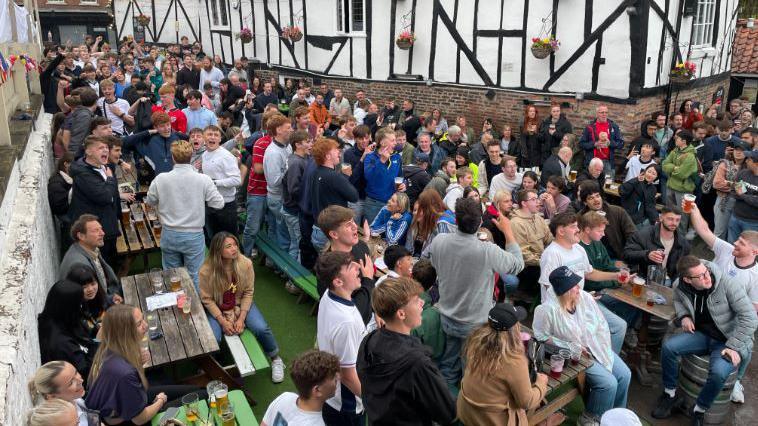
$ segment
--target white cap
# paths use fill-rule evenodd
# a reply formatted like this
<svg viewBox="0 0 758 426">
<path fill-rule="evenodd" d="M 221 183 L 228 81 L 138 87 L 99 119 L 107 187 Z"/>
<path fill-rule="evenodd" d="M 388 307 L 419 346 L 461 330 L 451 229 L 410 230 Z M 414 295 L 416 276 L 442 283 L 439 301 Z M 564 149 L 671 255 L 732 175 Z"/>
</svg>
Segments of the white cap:
<svg viewBox="0 0 758 426">
<path fill-rule="evenodd" d="M 629 409 L 623 408 L 615 408 L 605 412 L 601 419 L 601 426 L 640 426 L 642 425 L 637 415 Z"/>
</svg>

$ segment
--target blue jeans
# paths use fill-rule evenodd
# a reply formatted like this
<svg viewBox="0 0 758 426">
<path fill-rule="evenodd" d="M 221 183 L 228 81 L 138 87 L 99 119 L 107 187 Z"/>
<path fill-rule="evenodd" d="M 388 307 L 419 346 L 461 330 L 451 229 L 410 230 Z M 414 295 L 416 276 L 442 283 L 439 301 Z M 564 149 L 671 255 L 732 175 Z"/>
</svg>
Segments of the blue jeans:
<svg viewBox="0 0 758 426">
<path fill-rule="evenodd" d="M 266 210 L 266 196 L 254 195 L 248 194 L 246 203 L 247 215 L 246 223 L 243 233 L 243 248 L 245 256 L 250 256 L 255 245 L 255 239 L 261 227 Z"/>
<path fill-rule="evenodd" d="M 282 212 L 284 219 L 285 228 L 288 233 L 289 241 L 288 254 L 294 259 L 299 262 L 300 260 L 300 248 L 299 246 L 301 238 L 298 212 L 290 213 L 284 208 Z"/>
<path fill-rule="evenodd" d="M 161 237 L 161 244 L 162 266 L 164 270 L 172 268 L 186 267 L 193 282 L 199 293 L 198 280 L 198 272 L 205 258 L 205 238 L 203 232 L 178 232 L 164 228 Z"/>
<path fill-rule="evenodd" d="M 365 221 L 366 219 L 370 225 L 376 216 L 377 216 L 382 207 L 386 206 L 386 202 L 384 202 L 367 197 L 364 202 L 363 210 Z M 359 227 L 363 224 L 358 223 Z"/>
<path fill-rule="evenodd" d="M 360 199 L 355 203 L 349 202 L 347 206 L 354 211 L 354 220 L 356 224 L 360 227 L 362 226 L 362 222 L 364 218 L 364 206 L 365 200 Z"/>
<path fill-rule="evenodd" d="M 590 413 L 599 417 L 607 411 L 613 408 L 624 408 L 627 404 L 628 389 L 631 378 L 631 371 L 621 358 L 615 352 L 613 355 L 613 366 L 611 371 L 597 361 L 585 371 L 587 384 L 586 410 Z"/>
<path fill-rule="evenodd" d="M 269 220 L 269 216 L 267 215 L 268 234 L 275 241 L 280 249 L 284 251 L 289 251 L 290 247 L 290 237 L 285 220 L 283 209 L 283 202 L 281 197 L 268 195 L 267 198 L 267 202 L 268 210 L 273 220 Z"/>
<path fill-rule="evenodd" d="M 612 349 L 614 353 L 618 354 L 622 348 L 627 327 L 627 323 L 621 318 L 601 303 L 598 303 L 598 306 L 602 312 L 609 326 L 610 336 Z"/>
<path fill-rule="evenodd" d="M 738 218 L 733 214 L 732 214 L 728 224 L 728 242 L 732 244 L 737 240 L 742 232 L 748 230 L 758 231 L 758 222 L 750 221 Z"/>
<path fill-rule="evenodd" d="M 446 381 L 449 389 L 456 398 L 459 390 L 459 384 L 463 374 L 463 363 L 461 357 L 461 352 L 466 339 L 471 332 L 478 327 L 464 324 L 440 314 L 442 329 L 446 339 L 445 349 L 440 358 L 439 365 L 440 372 Z"/>
<path fill-rule="evenodd" d="M 278 355 L 279 349 L 277 343 L 269 326 L 265 320 L 262 314 L 253 302 L 250 310 L 247 314 L 245 321 L 246 328 L 252 331 L 267 356 L 273 358 Z M 209 324 L 217 341 L 221 342 L 223 331 L 217 320 L 208 313 Z"/>
<path fill-rule="evenodd" d="M 312 228 L 311 238 L 311 242 L 315 250 L 319 253 L 321 252 L 328 241 L 327 237 L 318 225 L 314 224 Z"/>
<path fill-rule="evenodd" d="M 519 283 L 519 278 L 515 275 L 511 274 L 507 274 L 501 277 L 505 287 L 506 294 L 512 294 L 517 291 Z"/>
<path fill-rule="evenodd" d="M 661 351 L 661 359 L 663 384 L 666 389 L 676 389 L 679 370 L 679 357 L 685 355 L 701 355 L 710 354 L 710 360 L 708 378 L 696 400 L 696 404 L 707 411 L 721 390 L 727 378 L 736 369 L 731 363 L 721 358 L 721 352 L 725 347 L 725 343 L 713 339 L 701 332 L 696 331 L 692 333 L 683 333 L 675 335 L 664 341 Z"/>
</svg>

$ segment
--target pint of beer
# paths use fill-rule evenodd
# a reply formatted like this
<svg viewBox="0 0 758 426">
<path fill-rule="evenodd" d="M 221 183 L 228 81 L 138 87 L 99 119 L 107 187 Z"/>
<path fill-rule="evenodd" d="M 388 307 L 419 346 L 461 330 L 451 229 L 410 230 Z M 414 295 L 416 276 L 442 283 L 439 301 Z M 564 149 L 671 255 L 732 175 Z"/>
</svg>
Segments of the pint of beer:
<svg viewBox="0 0 758 426">
<path fill-rule="evenodd" d="M 229 411 L 228 388 L 225 384 L 216 388 L 215 393 L 217 410 L 219 415 Z"/>
<path fill-rule="evenodd" d="M 170 287 L 172 292 L 177 292 L 181 290 L 181 279 L 178 274 L 175 273 L 170 276 Z"/>
<path fill-rule="evenodd" d="M 645 282 L 643 278 L 639 277 L 634 277 L 633 281 L 632 282 L 633 286 L 632 287 L 632 295 L 635 297 L 641 297 L 643 292 L 643 289 L 645 285 Z"/>
<path fill-rule="evenodd" d="M 569 174 L 569 181 L 573 182 L 576 181 L 577 175 L 577 171 L 575 170 L 571 170 Z"/>
<path fill-rule="evenodd" d="M 121 209 L 121 219 L 122 223 L 126 226 L 129 225 L 130 221 L 130 211 L 129 207 L 125 204 L 122 204 Z"/>
<path fill-rule="evenodd" d="M 156 220 L 153 224 L 153 231 L 156 241 L 158 241 L 159 242 L 161 237 L 162 227 L 161 223 L 157 221 Z"/>
<path fill-rule="evenodd" d="M 684 199 L 683 208 L 683 212 L 688 214 L 692 212 L 692 208 L 694 204 L 696 199 L 695 195 L 691 194 L 685 194 L 683 198 Z"/>
</svg>

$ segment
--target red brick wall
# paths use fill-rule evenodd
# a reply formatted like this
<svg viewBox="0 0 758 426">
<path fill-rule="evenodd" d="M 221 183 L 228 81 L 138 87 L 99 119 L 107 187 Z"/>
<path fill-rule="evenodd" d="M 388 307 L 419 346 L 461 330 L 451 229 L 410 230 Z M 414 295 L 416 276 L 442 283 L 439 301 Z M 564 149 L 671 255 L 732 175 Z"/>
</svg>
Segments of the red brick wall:
<svg viewBox="0 0 758 426">
<path fill-rule="evenodd" d="M 524 100 L 544 102 L 570 103 L 571 109 L 564 109 L 564 113 L 575 128 L 575 132 L 580 135 L 585 125 L 595 117 L 595 108 L 602 103 L 608 106 L 610 118 L 620 126 L 626 142 L 630 142 L 639 135 L 641 121 L 649 119 L 652 113 L 664 109 L 665 93 L 638 99 L 636 104 L 625 104 L 587 100 L 578 100 L 570 96 L 544 96 L 520 92 L 498 91 L 492 100 L 486 99 L 487 88 L 469 88 L 390 82 L 368 82 L 322 78 L 332 89 L 339 88 L 354 102 L 354 93 L 361 88 L 372 101 L 383 106 L 384 100 L 390 98 L 395 99 L 397 104 L 404 99 L 412 99 L 415 103 L 415 109 L 418 114 L 438 107 L 451 125 L 454 121 L 456 116 L 460 114 L 467 118 L 467 124 L 478 132 L 484 119 L 491 118 L 499 131 L 505 123 L 511 125 L 515 133 L 524 114 Z M 729 77 L 725 76 L 722 80 L 700 87 L 672 92 L 671 111 L 677 111 L 682 100 L 690 98 L 708 107 L 711 103 L 711 97 L 720 85 L 724 87 L 724 94 L 728 93 Z M 256 75 L 266 78 L 279 75 L 276 71 L 270 70 L 256 71 Z M 540 117 L 549 115 L 549 106 L 537 106 Z"/>
</svg>

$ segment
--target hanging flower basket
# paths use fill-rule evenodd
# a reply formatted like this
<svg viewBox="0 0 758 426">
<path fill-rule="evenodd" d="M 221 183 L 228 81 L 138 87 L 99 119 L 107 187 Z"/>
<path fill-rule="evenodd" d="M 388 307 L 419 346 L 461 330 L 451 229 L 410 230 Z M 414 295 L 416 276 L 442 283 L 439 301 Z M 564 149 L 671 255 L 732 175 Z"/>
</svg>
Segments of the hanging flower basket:
<svg viewBox="0 0 758 426">
<path fill-rule="evenodd" d="M 396 45 L 402 50 L 408 50 L 415 43 L 416 37 L 414 33 L 408 30 L 404 30 L 397 36 L 396 41 Z"/>
<path fill-rule="evenodd" d="M 243 27 L 240 31 L 241 32 L 237 33 L 236 38 L 240 40 L 243 44 L 246 44 L 252 42 L 253 38 L 253 34 L 251 30 L 247 27 Z"/>
<path fill-rule="evenodd" d="M 675 84 L 685 84 L 689 82 L 695 75 L 696 69 L 696 65 L 692 62 L 686 61 L 683 63 L 677 63 L 671 71 L 670 76 L 670 81 Z"/>
<path fill-rule="evenodd" d="M 142 26 L 146 26 L 149 24 L 151 19 L 150 16 L 143 14 L 141 14 L 137 16 L 137 20 L 140 25 Z"/>
<path fill-rule="evenodd" d="M 533 37 L 532 42 L 531 49 L 533 56 L 539 59 L 544 59 L 554 52 L 558 50 L 560 46 L 560 42 L 556 39 L 552 37 L 548 38 L 543 38 Z"/>
<path fill-rule="evenodd" d="M 282 30 L 282 37 L 286 38 L 294 42 L 298 42 L 303 38 L 303 34 L 299 27 L 294 25 L 286 27 Z"/>
</svg>

